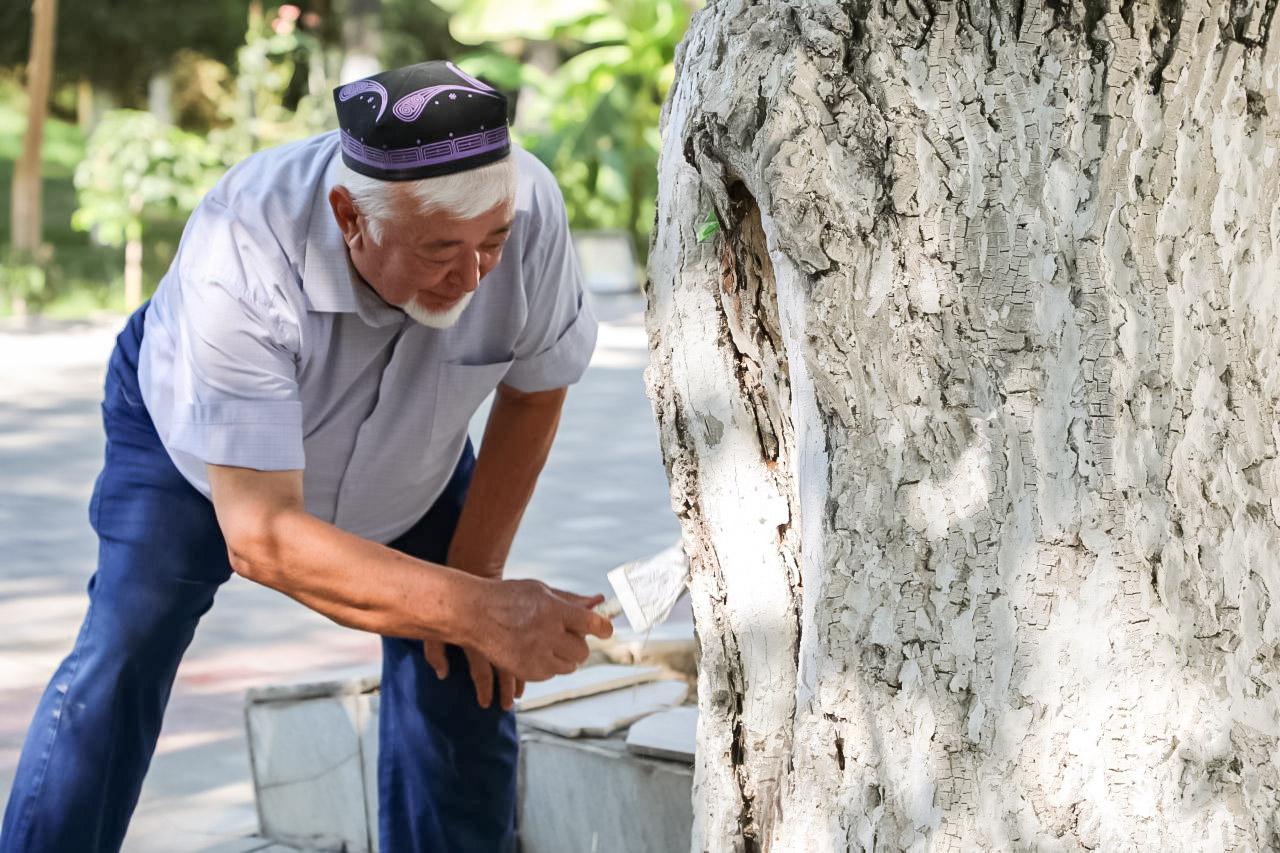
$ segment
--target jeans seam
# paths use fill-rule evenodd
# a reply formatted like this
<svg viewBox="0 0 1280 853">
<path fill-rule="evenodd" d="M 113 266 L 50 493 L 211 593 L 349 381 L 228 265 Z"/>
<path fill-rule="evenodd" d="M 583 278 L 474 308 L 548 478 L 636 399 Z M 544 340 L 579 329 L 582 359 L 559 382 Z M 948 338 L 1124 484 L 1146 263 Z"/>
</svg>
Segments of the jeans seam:
<svg viewBox="0 0 1280 853">
<path fill-rule="evenodd" d="M 82 644 L 88 636 L 95 609 L 91 600 L 84 622 L 72 651 L 68 658 L 68 673 L 65 691 L 58 691 L 56 682 L 53 686 L 57 696 L 53 710 L 54 723 L 41 756 L 37 779 L 27 797 L 27 807 L 23 810 L 21 822 L 15 829 L 15 835 L 25 839 L 34 811 L 33 804 L 39 801 L 42 792 L 55 743 L 59 733 L 66 703 L 75 682 L 82 653 Z"/>
</svg>

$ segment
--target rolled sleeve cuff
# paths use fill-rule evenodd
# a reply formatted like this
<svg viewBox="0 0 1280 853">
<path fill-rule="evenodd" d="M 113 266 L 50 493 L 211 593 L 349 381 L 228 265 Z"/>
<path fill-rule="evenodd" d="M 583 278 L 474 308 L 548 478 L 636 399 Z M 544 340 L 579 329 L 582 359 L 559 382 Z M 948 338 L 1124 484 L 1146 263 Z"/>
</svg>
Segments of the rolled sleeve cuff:
<svg viewBox="0 0 1280 853">
<path fill-rule="evenodd" d="M 195 457 L 209 464 L 249 468 L 266 471 L 304 469 L 305 463 L 302 434 L 302 407 L 300 401 L 260 401 L 190 405 L 180 410 L 172 425 L 168 442 L 170 448 Z"/>
<path fill-rule="evenodd" d="M 585 303 L 569 327 L 554 345 L 531 358 L 515 360 L 501 381 L 505 384 L 525 393 L 538 392 L 566 386 L 576 382 L 581 378 L 589 364 L 597 340 L 598 326 L 596 318 Z"/>
</svg>

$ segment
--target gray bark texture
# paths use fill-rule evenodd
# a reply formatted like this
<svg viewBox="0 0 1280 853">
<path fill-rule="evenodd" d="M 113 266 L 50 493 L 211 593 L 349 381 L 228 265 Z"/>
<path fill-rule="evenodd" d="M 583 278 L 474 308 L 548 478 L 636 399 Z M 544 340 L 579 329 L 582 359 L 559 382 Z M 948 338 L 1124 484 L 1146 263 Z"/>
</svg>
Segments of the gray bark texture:
<svg viewBox="0 0 1280 853">
<path fill-rule="evenodd" d="M 695 850 L 1280 851 L 1280 36 L 1276 2 L 800 2 L 721 0 L 697 13 L 677 57 L 677 77 L 664 111 L 658 211 L 647 289 L 651 364 L 646 375 L 688 553 L 700 654 Z M 700 243 L 696 229 L 713 210 L 721 231 Z"/>
</svg>

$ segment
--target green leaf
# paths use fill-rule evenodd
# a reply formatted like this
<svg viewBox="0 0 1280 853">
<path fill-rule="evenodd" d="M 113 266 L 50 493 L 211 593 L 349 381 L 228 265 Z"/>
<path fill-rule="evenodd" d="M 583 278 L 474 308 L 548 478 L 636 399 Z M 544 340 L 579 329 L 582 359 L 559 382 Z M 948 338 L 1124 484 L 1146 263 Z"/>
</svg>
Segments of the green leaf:
<svg viewBox="0 0 1280 853">
<path fill-rule="evenodd" d="M 80 207 L 72 216 L 74 228 L 95 229 L 99 242 L 116 246 L 140 233 L 144 216 L 155 213 L 188 214 L 225 167 L 208 142 L 200 137 L 162 123 L 149 113 L 117 109 L 106 114 L 88 141 L 85 159 L 76 170 L 75 179 Z"/>
<path fill-rule="evenodd" d="M 720 229 L 720 224 L 713 209 L 707 213 L 703 222 L 698 226 L 697 233 L 697 239 L 700 244 L 708 239 Z"/>
</svg>

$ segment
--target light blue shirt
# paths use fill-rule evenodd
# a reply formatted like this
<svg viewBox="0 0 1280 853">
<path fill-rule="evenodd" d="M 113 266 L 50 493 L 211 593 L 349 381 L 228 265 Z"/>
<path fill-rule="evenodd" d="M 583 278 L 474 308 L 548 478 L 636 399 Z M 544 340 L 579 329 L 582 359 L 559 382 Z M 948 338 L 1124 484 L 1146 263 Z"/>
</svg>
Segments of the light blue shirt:
<svg viewBox="0 0 1280 853">
<path fill-rule="evenodd" d="M 581 378 L 594 348 L 598 326 L 584 294 L 561 193 L 550 171 L 528 152 L 513 144 L 519 175 L 514 224 L 498 265 L 484 277 L 455 326 L 441 330 L 422 326 L 380 298 L 355 272 L 326 197 L 337 176 L 338 135 L 334 132 L 255 154 L 230 169 L 189 218 L 173 264 L 160 283 L 148 311 L 139 362 L 139 388 L 161 440 L 181 474 L 207 497 L 210 493 L 205 463 L 269 470 L 303 469 L 305 509 L 347 531 L 385 544 L 407 530 L 427 511 L 448 481 L 465 442 L 469 419 L 499 382 L 526 392 L 562 387 Z"/>
</svg>

